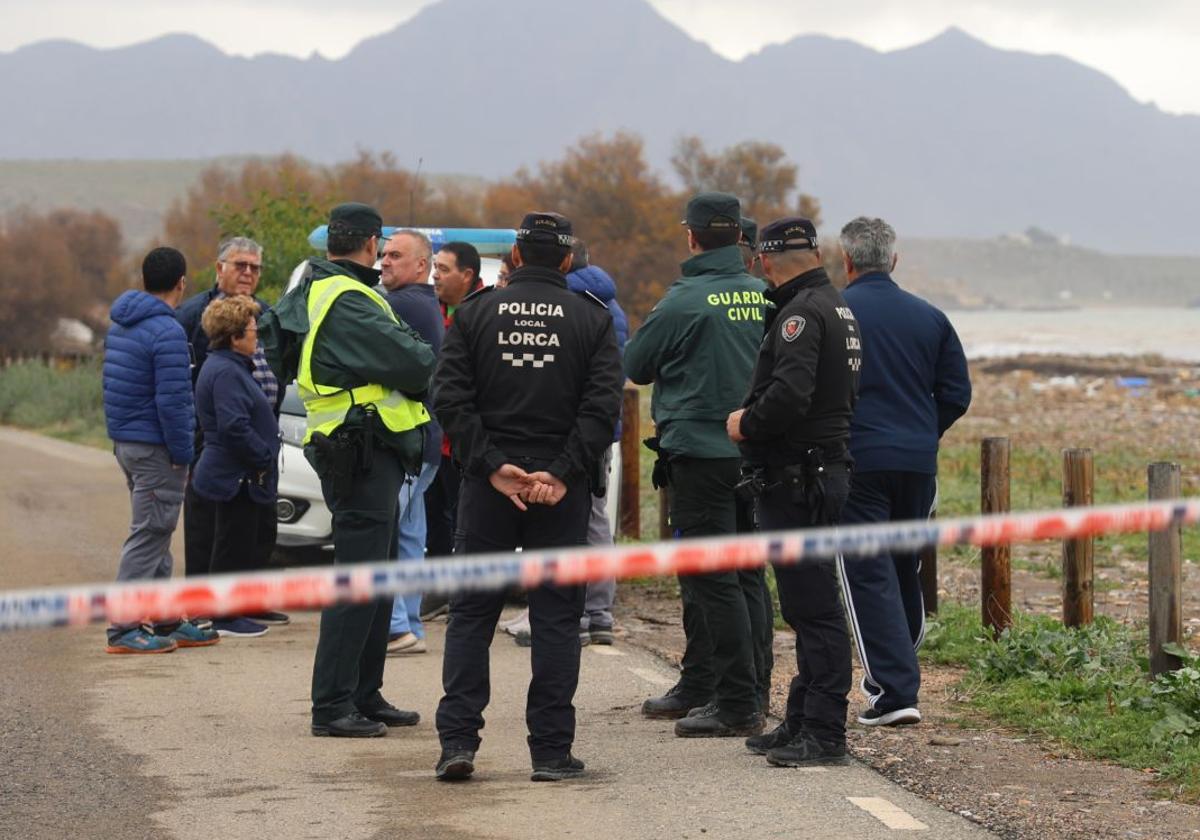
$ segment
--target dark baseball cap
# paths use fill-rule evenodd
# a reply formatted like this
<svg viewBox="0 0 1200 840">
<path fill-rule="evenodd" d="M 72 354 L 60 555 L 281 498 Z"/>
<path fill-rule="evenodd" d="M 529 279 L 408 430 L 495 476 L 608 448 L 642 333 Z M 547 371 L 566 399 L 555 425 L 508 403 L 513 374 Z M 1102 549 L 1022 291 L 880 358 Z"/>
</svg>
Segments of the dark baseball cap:
<svg viewBox="0 0 1200 840">
<path fill-rule="evenodd" d="M 750 217 L 742 216 L 739 224 L 741 232 L 741 237 L 738 244 L 754 249 L 757 242 L 758 226 L 756 221 Z"/>
<path fill-rule="evenodd" d="M 552 212 L 534 211 L 525 215 L 516 233 L 516 241 L 549 244 L 570 248 L 574 241 L 571 222 L 559 213 Z"/>
<path fill-rule="evenodd" d="M 818 242 L 815 226 L 810 220 L 797 216 L 783 218 L 773 221 L 763 228 L 757 248 L 760 253 L 774 253 L 789 250 L 812 250 L 818 248 Z"/>
<path fill-rule="evenodd" d="M 684 220 L 680 223 L 693 230 L 738 228 L 741 217 L 740 203 L 738 198 L 732 194 L 720 192 L 705 192 L 696 195 L 688 202 Z"/>
<path fill-rule="evenodd" d="M 365 204 L 352 202 L 337 205 L 331 210 L 328 225 L 329 234 L 334 234 L 354 236 L 380 236 L 382 232 L 382 217 L 374 208 Z"/>
</svg>

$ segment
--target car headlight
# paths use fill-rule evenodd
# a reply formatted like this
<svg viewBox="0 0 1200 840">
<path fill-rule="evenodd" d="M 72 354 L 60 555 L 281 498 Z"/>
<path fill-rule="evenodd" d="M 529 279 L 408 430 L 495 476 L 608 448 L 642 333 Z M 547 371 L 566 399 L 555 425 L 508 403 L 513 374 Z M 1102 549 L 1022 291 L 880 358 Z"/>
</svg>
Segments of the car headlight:
<svg viewBox="0 0 1200 840">
<path fill-rule="evenodd" d="M 281 441 L 301 448 L 307 430 L 306 417 L 286 414 L 281 414 L 279 420 L 279 426 Z"/>
</svg>

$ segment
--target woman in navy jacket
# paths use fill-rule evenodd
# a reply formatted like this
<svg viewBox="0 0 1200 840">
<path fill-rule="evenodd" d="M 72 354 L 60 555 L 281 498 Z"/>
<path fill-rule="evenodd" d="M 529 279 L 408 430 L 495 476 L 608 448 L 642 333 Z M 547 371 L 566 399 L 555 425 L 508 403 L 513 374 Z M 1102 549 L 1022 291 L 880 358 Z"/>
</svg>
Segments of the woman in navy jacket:
<svg viewBox="0 0 1200 840">
<path fill-rule="evenodd" d="M 218 504 L 210 573 L 215 574 L 266 568 L 276 537 L 276 500 L 279 442 L 278 425 L 272 406 L 251 373 L 257 344 L 257 304 L 245 295 L 214 300 L 205 310 L 200 323 L 209 340 L 209 354 L 196 382 L 196 408 L 203 434 L 204 446 L 192 479 L 193 490 L 200 496 Z M 267 632 L 267 626 L 243 617 L 229 616 L 214 622 L 214 629 L 223 636 L 257 636 Z"/>
</svg>

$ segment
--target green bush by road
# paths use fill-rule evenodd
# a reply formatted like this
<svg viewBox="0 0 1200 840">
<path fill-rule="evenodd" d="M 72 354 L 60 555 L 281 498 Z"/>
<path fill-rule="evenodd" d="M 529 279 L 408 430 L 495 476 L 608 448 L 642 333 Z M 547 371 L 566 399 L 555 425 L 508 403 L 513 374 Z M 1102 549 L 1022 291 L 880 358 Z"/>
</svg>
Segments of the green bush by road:
<svg viewBox="0 0 1200 840">
<path fill-rule="evenodd" d="M 21 427 L 66 440 L 102 446 L 107 444 L 103 412 L 100 361 L 95 360 L 72 366 L 61 366 L 40 361 L 27 361 L 0 368 L 0 424 Z"/>
</svg>

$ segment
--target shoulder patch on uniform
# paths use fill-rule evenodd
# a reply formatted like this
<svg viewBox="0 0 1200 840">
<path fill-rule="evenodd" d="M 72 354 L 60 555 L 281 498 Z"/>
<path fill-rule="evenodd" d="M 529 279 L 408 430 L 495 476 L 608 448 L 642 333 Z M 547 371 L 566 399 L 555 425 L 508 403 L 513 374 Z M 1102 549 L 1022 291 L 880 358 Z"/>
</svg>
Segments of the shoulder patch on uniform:
<svg viewBox="0 0 1200 840">
<path fill-rule="evenodd" d="M 607 305 L 599 298 L 594 294 L 587 290 L 578 290 L 576 293 L 598 306 L 607 310 Z"/>
<path fill-rule="evenodd" d="M 806 325 L 806 318 L 796 315 L 788 318 L 784 321 L 781 327 L 781 336 L 785 342 L 791 342 L 797 339 L 803 331 Z"/>
</svg>

